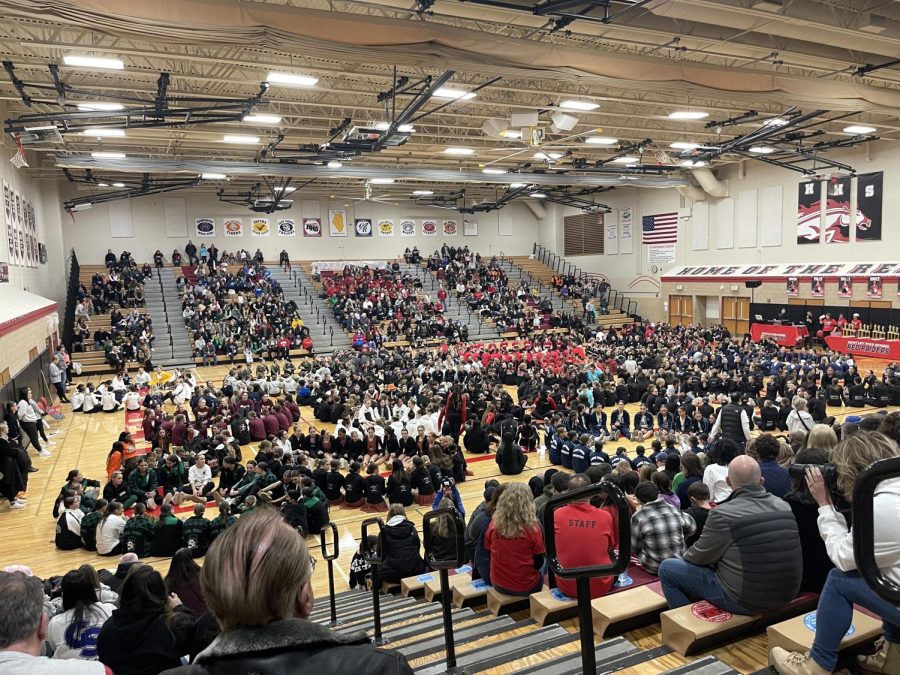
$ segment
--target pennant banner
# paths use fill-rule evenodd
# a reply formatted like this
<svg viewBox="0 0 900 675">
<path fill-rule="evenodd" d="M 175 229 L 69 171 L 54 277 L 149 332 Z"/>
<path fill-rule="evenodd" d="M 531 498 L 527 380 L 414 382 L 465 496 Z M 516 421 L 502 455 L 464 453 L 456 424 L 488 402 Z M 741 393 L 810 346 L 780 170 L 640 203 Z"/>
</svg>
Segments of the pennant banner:
<svg viewBox="0 0 900 675">
<path fill-rule="evenodd" d="M 378 222 L 378 230 L 379 236 L 384 237 L 394 237 L 395 224 L 393 220 L 389 219 L 385 219 Z"/>
<path fill-rule="evenodd" d="M 400 235 L 404 237 L 411 237 L 416 235 L 416 221 L 412 219 L 402 219 L 399 225 Z"/>
<path fill-rule="evenodd" d="M 296 236 L 296 219 L 288 218 L 277 219 L 277 232 L 278 236 Z"/>
<path fill-rule="evenodd" d="M 225 218 L 223 224 L 223 230 L 226 238 L 237 237 L 243 236 L 243 219 L 239 218 Z"/>
<path fill-rule="evenodd" d="M 798 187 L 797 234 L 797 244 L 803 244 L 819 243 L 820 239 L 821 225 L 821 183 L 814 181 L 800 182 Z"/>
<path fill-rule="evenodd" d="M 882 277 L 870 276 L 867 282 L 867 298 L 878 299 L 882 298 L 883 290 L 883 282 L 881 278 Z"/>
<path fill-rule="evenodd" d="M 215 236 L 215 222 L 213 218 L 202 217 L 195 219 L 195 228 L 196 236 L 201 237 L 210 237 Z"/>
<path fill-rule="evenodd" d="M 321 222 L 319 218 L 306 218 L 303 223 L 303 233 L 304 237 L 321 237 L 322 231 Z"/>
<path fill-rule="evenodd" d="M 824 296 L 824 277 L 820 275 L 816 275 L 811 278 L 811 286 L 810 288 L 811 296 L 816 297 L 820 297 Z"/>
<path fill-rule="evenodd" d="M 331 237 L 344 237 L 348 236 L 347 231 L 347 214 L 346 210 L 341 209 L 337 210 L 328 210 L 329 228 L 329 233 Z"/>
<path fill-rule="evenodd" d="M 882 201 L 883 193 L 883 172 L 860 174 L 857 181 L 857 210 L 855 215 L 856 237 L 857 241 L 877 241 L 882 239 L 882 231 L 883 209 Z"/>
</svg>

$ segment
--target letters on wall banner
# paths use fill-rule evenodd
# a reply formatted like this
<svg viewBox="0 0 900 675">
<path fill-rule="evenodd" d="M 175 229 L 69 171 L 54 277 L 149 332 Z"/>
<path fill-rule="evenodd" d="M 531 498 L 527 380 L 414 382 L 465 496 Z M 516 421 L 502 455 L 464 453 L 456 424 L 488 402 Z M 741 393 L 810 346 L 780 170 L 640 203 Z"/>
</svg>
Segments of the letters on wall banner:
<svg viewBox="0 0 900 675">
<path fill-rule="evenodd" d="M 423 219 L 422 222 L 422 236 L 437 236 L 438 232 L 438 225 L 437 221 L 430 219 Z"/>
<path fill-rule="evenodd" d="M 281 218 L 277 220 L 276 227 L 278 236 L 296 236 L 296 223 L 295 219 L 289 218 Z"/>
<path fill-rule="evenodd" d="M 347 210 L 339 209 L 337 210 L 328 210 L 329 230 L 329 235 L 332 237 L 347 237 Z"/>
<path fill-rule="evenodd" d="M 881 239 L 883 212 L 882 202 L 883 186 L 883 171 L 859 175 L 856 179 L 849 176 L 835 176 L 826 181 L 808 181 L 798 184 L 797 244 L 819 243 L 822 232 L 826 243 L 845 243 L 850 241 L 850 230 L 855 227 L 855 238 L 860 241 L 876 241 Z M 857 180 L 857 207 L 855 213 L 851 209 L 851 193 L 853 180 Z M 822 204 L 823 190 L 825 199 L 824 208 Z"/>
<path fill-rule="evenodd" d="M 270 226 L 268 218 L 253 218 L 251 224 L 251 234 L 255 237 L 268 237 L 270 233 Z"/>
<path fill-rule="evenodd" d="M 379 236 L 384 237 L 394 237 L 395 225 L 393 219 L 383 219 L 378 222 L 378 232 Z"/>
<path fill-rule="evenodd" d="M 215 236 L 215 222 L 213 218 L 201 217 L 195 219 L 195 224 L 196 236 L 201 237 L 210 237 Z"/>
<path fill-rule="evenodd" d="M 322 231 L 321 222 L 319 218 L 308 218 L 303 220 L 303 233 L 304 237 L 321 237 Z"/>
<path fill-rule="evenodd" d="M 355 237 L 372 237 L 372 221 L 369 219 L 355 219 Z"/>
<path fill-rule="evenodd" d="M 399 227 L 400 231 L 400 235 L 404 237 L 411 237 L 416 235 L 416 221 L 412 219 L 407 218 L 400 221 Z"/>
<path fill-rule="evenodd" d="M 227 237 L 238 237 L 243 236 L 243 219 L 239 218 L 225 218 L 223 224 L 224 235 Z"/>
<path fill-rule="evenodd" d="M 900 278 L 900 262 L 873 262 L 871 263 L 800 263 L 769 265 L 693 266 L 677 266 L 666 272 L 661 278 L 662 282 L 735 280 L 756 279 L 764 281 L 783 282 L 792 277 L 801 278 L 821 277 L 822 281 L 839 281 L 839 295 L 843 283 L 849 284 L 853 281 L 868 282 L 870 277 L 877 277 L 883 280 Z"/>
</svg>

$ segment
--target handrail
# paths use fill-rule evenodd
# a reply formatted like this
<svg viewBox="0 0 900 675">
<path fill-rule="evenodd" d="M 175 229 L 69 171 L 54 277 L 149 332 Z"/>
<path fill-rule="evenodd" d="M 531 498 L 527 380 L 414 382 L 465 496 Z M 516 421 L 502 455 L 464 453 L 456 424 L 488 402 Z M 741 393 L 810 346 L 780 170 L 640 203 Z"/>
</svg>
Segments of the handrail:
<svg viewBox="0 0 900 675">
<path fill-rule="evenodd" d="M 465 561 L 465 547 L 464 540 L 465 524 L 457 509 L 451 506 L 450 508 L 433 510 L 423 515 L 422 528 L 427 563 L 430 568 L 438 570 L 440 578 L 442 612 L 444 628 L 446 667 L 448 672 L 456 668 L 456 659 L 452 617 L 451 594 L 449 579 L 449 569 L 459 568 Z M 451 519 L 455 552 L 455 557 L 451 559 L 435 559 L 433 545 L 433 536 L 431 522 L 439 518 L 447 518 Z"/>
<path fill-rule="evenodd" d="M 367 552 L 367 559 L 372 568 L 372 591 L 374 634 L 374 641 L 377 646 L 383 644 L 380 608 L 380 588 L 381 582 L 378 573 L 381 565 L 384 561 L 383 552 L 379 550 L 381 546 L 384 521 L 378 516 L 364 520 L 361 524 L 361 540 L 363 547 Z M 370 526 L 377 526 L 379 533 L 379 543 L 374 551 L 369 551 L 366 545 L 368 540 L 368 530 Z"/>
<path fill-rule="evenodd" d="M 866 468 L 858 477 L 854 486 L 853 496 L 852 529 L 854 553 L 857 568 L 867 584 L 878 596 L 894 605 L 900 605 L 900 586 L 884 575 L 877 563 L 874 551 L 876 543 L 874 532 L 874 492 L 883 481 L 900 476 L 900 457 L 878 461 Z"/>
<path fill-rule="evenodd" d="M 329 585 L 330 614 L 331 618 L 330 623 L 332 627 L 338 625 L 336 606 L 334 579 L 333 561 L 339 557 L 340 549 L 337 526 L 332 520 L 325 524 L 320 532 L 321 557 L 327 562 Z M 332 531 L 333 552 L 329 555 L 326 540 L 326 532 Z"/>
<path fill-rule="evenodd" d="M 80 265 L 73 247 L 69 260 L 69 272 L 67 282 L 67 292 L 62 334 L 61 339 L 67 350 L 71 353 L 74 334 L 74 327 L 76 302 L 75 298 L 80 282 Z"/>
<path fill-rule="evenodd" d="M 581 643 L 582 673 L 597 673 L 593 628 L 590 587 L 590 581 L 592 577 L 618 575 L 629 567 L 631 551 L 630 512 L 627 501 L 618 487 L 610 483 L 602 482 L 554 496 L 547 502 L 543 525 L 548 565 L 553 574 L 560 578 L 576 580 Z M 615 506 L 618 514 L 618 531 L 619 546 L 616 559 L 609 564 L 566 568 L 560 561 L 557 552 L 554 514 L 558 509 L 573 502 L 587 500 L 603 493 L 607 494 Z"/>
</svg>

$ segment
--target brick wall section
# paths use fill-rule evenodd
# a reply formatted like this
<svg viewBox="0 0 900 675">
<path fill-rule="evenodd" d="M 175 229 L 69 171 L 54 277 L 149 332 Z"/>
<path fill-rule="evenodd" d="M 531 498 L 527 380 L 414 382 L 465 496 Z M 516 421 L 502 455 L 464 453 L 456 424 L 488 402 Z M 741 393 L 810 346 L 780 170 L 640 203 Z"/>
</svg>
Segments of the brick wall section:
<svg viewBox="0 0 900 675">
<path fill-rule="evenodd" d="M 59 323 L 57 313 L 53 312 L 29 321 L 0 336 L 0 369 L 9 368 L 10 375 L 14 377 L 30 364 L 29 353 L 32 349 L 36 349 L 39 355 L 47 349 L 47 339 L 56 335 Z"/>
</svg>

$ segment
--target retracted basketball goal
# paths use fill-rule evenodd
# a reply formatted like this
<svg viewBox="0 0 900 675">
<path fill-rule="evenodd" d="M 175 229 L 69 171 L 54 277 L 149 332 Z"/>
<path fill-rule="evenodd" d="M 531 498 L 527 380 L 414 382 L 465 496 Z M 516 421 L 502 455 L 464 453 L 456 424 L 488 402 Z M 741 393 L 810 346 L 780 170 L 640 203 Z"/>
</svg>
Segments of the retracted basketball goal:
<svg viewBox="0 0 900 675">
<path fill-rule="evenodd" d="M 9 161 L 18 169 L 29 166 L 26 156 L 24 147 L 18 133 L 15 137 L 16 148 L 15 152 Z"/>
</svg>

